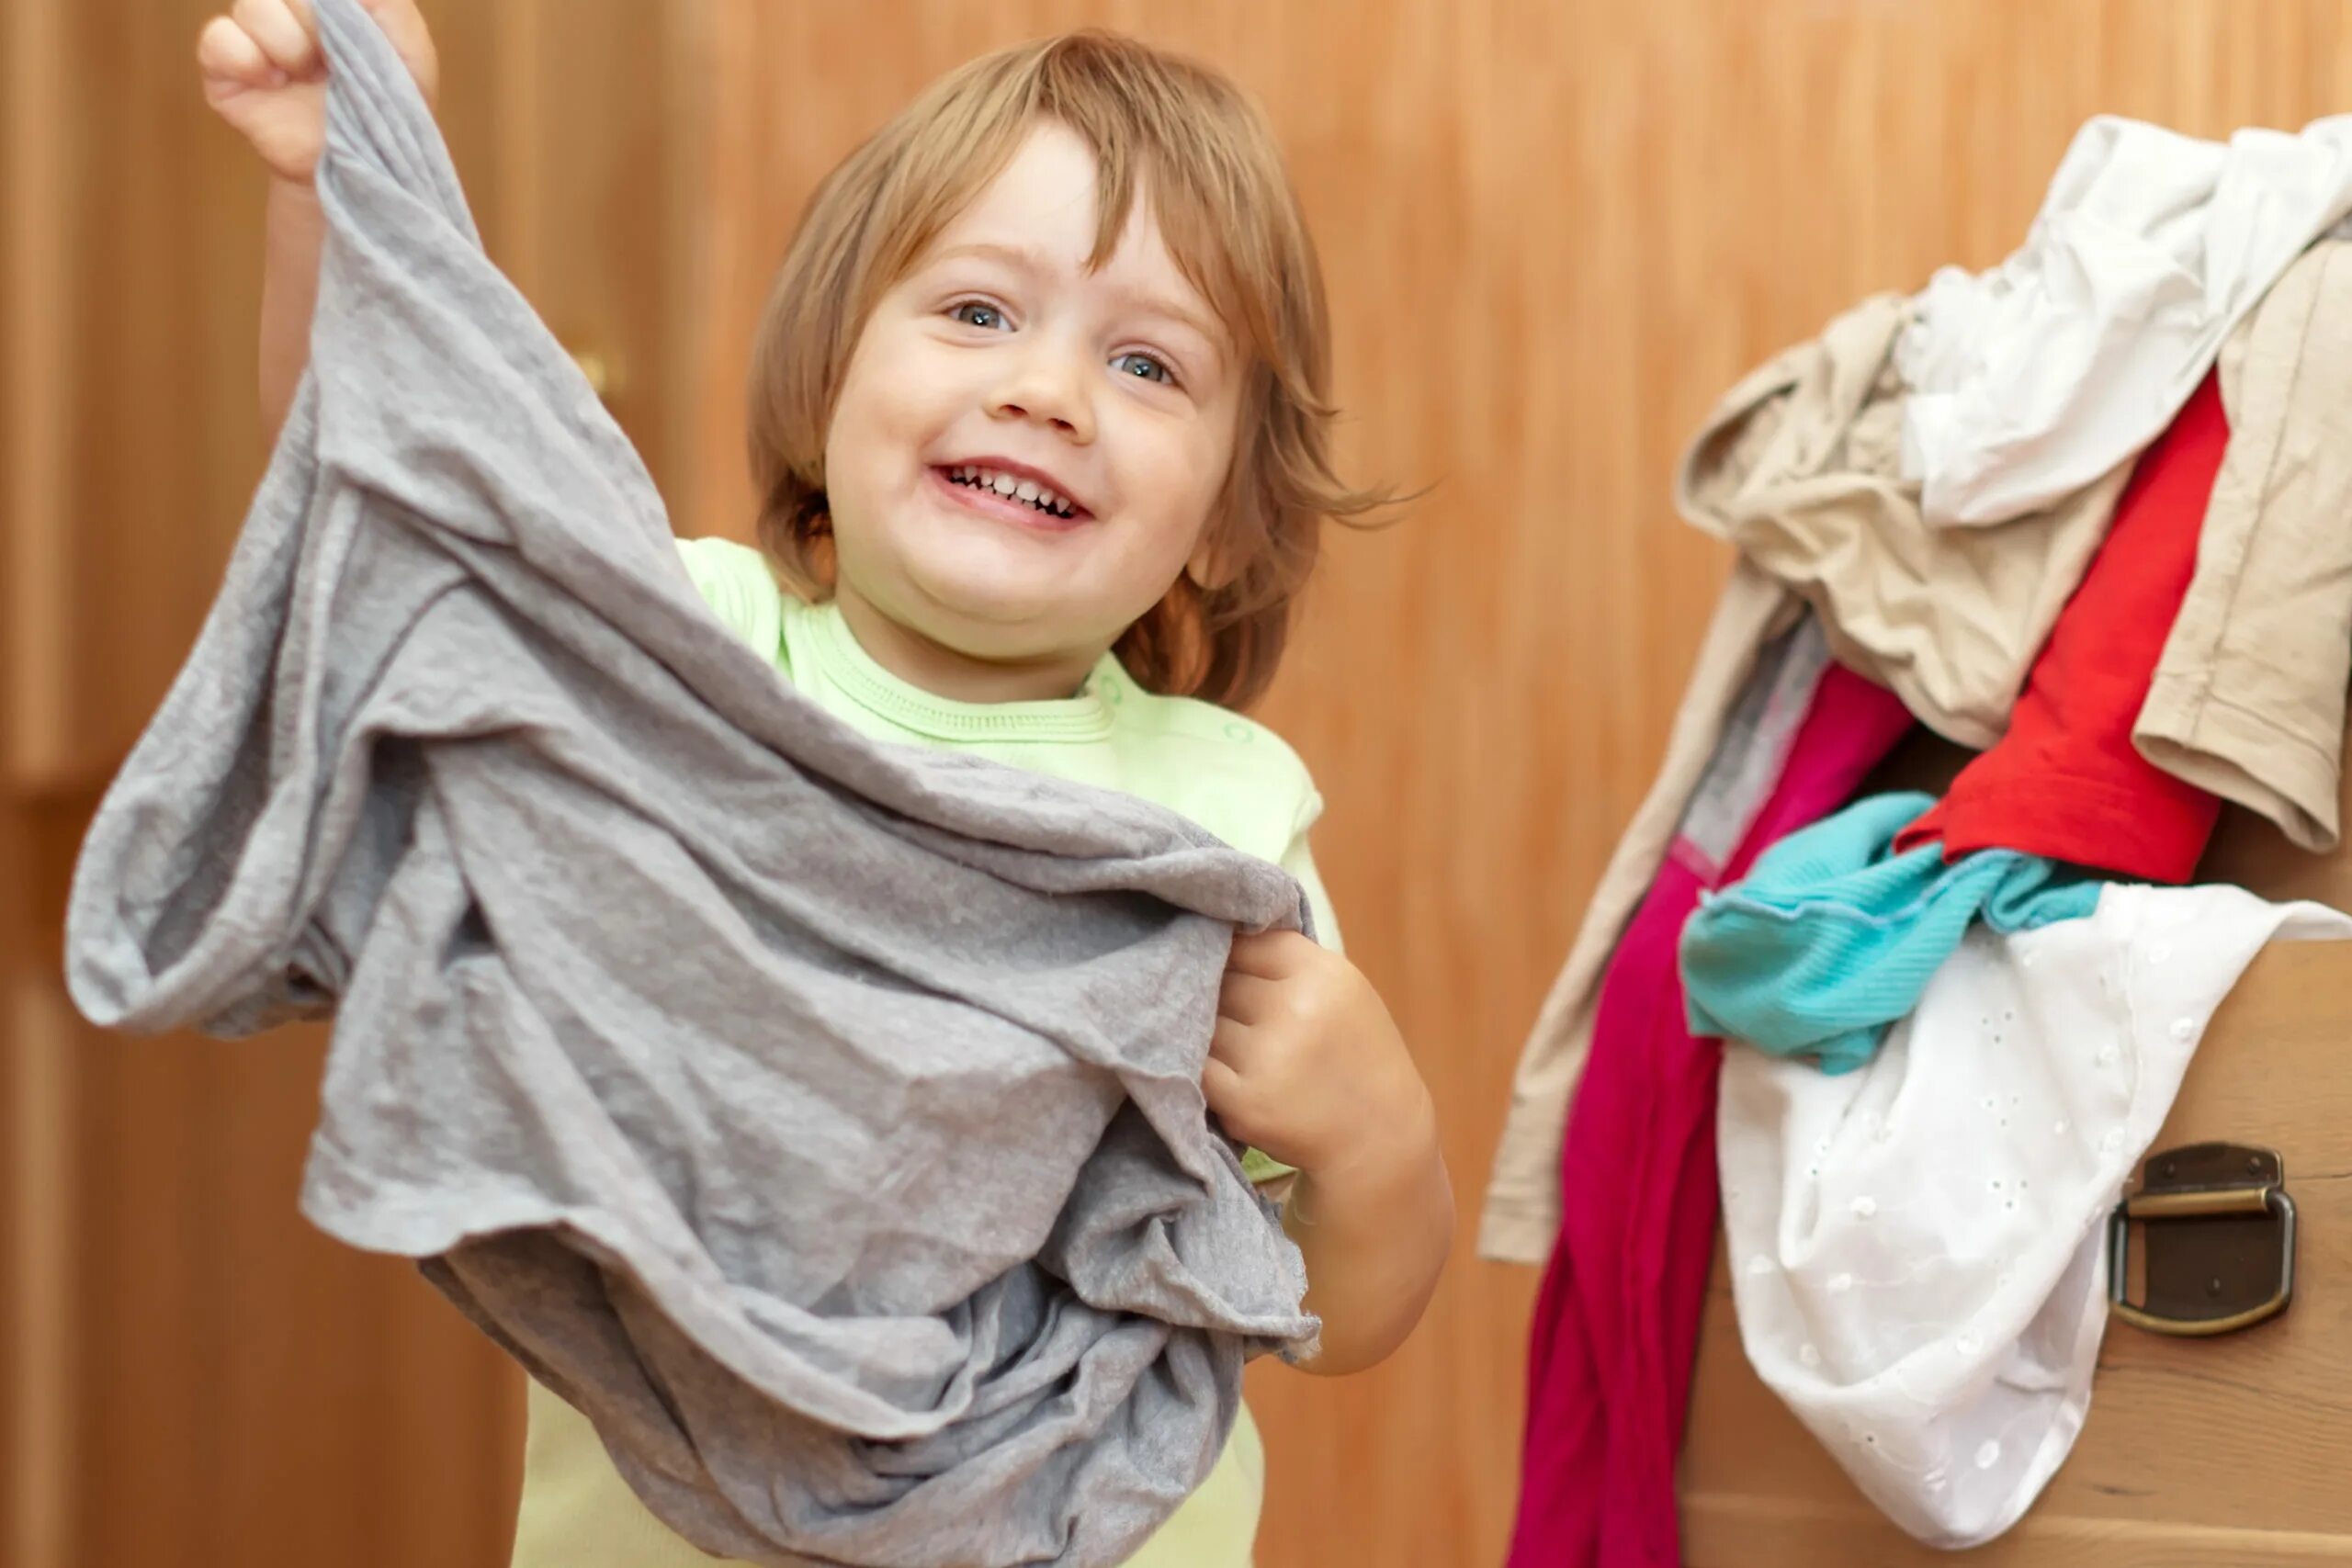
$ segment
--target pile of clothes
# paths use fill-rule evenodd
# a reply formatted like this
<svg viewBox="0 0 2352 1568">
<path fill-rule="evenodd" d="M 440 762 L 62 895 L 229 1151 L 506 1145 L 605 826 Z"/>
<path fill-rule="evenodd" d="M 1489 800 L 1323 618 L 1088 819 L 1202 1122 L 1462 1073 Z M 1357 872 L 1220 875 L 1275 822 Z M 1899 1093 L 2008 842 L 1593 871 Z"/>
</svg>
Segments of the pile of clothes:
<svg viewBox="0 0 2352 1568">
<path fill-rule="evenodd" d="M 1673 1480 L 1719 1203 L 1744 1342 L 1753 1365 L 1885 1513 L 1924 1542 L 1964 1548 L 2015 1524 L 2064 1458 L 2083 1421 L 2106 1310 L 2100 1222 L 2163 1122 L 2210 1017 L 2264 942 L 2352 936 L 2346 916 L 2190 882 L 2226 802 L 2259 815 L 2309 852 L 2336 848 L 2352 628 L 2352 117 L 2211 143 L 2109 118 L 2079 133 L 2022 248 L 1989 273 L 1941 272 L 1917 296 L 1871 298 L 1735 386 L 1691 442 L 1676 487 L 1682 516 L 1738 549 L 1654 788 L 1624 837 L 1523 1056 L 1481 1233 L 1487 1256 L 1548 1263 L 1532 1344 L 1525 1478 L 1512 1562 L 1668 1568 L 1679 1562 Z M 1870 789 L 1879 765 L 1919 727 L 1978 753 L 1939 795 Z"/>
</svg>

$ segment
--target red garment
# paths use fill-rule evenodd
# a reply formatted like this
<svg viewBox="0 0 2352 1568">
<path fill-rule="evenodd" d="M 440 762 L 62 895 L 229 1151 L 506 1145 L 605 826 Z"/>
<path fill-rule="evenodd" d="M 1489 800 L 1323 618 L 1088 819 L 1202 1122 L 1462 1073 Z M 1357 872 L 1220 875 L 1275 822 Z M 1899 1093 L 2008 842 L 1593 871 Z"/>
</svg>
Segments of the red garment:
<svg viewBox="0 0 2352 1568">
<path fill-rule="evenodd" d="M 2003 739 L 1962 772 L 1943 800 L 1897 838 L 1898 849 L 1941 838 L 1949 860 L 1988 848 L 2007 848 L 2132 879 L 2175 883 L 2190 878 L 2218 820 L 2218 798 L 2160 770 L 2139 754 L 2131 738 L 2154 670 L 2192 578 L 2208 502 L 2226 449 L 2229 433 L 2217 385 L 2210 375 L 2165 434 L 2145 452 L 2118 506 L 2108 536 L 2036 661 Z"/>
<path fill-rule="evenodd" d="M 1674 1467 L 1687 1417 L 1693 1357 L 1716 1229 L 1715 1097 L 1720 1045 L 1688 1034 L 1678 962 L 1679 937 L 1702 890 L 1738 880 L 1765 847 L 1840 807 L 1911 725 L 1897 698 L 1834 665 L 1822 674 L 1770 792 L 1726 864 L 1717 867 L 1687 838 L 1677 841 L 1614 953 L 1599 1000 L 1590 1053 L 1571 1113 L 1562 1160 L 1563 1226 L 1543 1287 L 1533 1324 L 1521 1494 L 1510 1568 L 1679 1568 Z"/>
</svg>

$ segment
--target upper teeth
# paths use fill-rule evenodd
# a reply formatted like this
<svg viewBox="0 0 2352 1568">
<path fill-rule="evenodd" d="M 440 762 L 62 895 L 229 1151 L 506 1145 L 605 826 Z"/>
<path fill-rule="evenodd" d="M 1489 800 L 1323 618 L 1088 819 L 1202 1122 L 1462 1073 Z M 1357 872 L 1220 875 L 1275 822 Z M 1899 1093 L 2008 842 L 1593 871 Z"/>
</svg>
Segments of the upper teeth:
<svg viewBox="0 0 2352 1568">
<path fill-rule="evenodd" d="M 1019 500 L 1040 509 L 1067 516 L 1075 510 L 1074 504 L 1049 489 L 1034 481 L 976 465 L 962 465 L 952 469 L 952 476 L 956 481 L 989 490 L 1000 495 Z"/>
</svg>

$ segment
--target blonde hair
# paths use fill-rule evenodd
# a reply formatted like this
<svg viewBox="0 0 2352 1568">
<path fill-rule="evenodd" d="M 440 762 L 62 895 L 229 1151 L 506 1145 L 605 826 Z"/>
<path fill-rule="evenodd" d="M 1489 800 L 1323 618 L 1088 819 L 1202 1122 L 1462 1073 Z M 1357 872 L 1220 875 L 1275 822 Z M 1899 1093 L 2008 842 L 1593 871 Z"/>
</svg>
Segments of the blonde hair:
<svg viewBox="0 0 2352 1568">
<path fill-rule="evenodd" d="M 1147 189 L 1174 261 L 1223 320 L 1248 367 L 1232 468 L 1212 528 L 1213 584 L 1183 579 L 1118 641 L 1117 655 L 1145 687 L 1241 707 L 1263 692 L 1285 646 L 1294 602 L 1315 563 L 1321 521 L 1358 517 L 1389 498 L 1342 484 L 1330 463 L 1329 335 L 1319 264 L 1267 124 L 1234 83 L 1206 67 L 1117 36 L 1085 30 L 982 56 L 944 78 L 831 171 L 805 210 L 764 309 L 751 361 L 749 440 L 761 537 L 790 587 L 814 599 L 831 591 L 831 552 L 823 461 L 827 428 L 856 339 L 880 296 L 909 271 L 940 231 L 1009 162 L 1035 121 L 1055 119 L 1079 135 L 1097 159 L 1095 267 L 1112 256 L 1138 187 Z"/>
</svg>

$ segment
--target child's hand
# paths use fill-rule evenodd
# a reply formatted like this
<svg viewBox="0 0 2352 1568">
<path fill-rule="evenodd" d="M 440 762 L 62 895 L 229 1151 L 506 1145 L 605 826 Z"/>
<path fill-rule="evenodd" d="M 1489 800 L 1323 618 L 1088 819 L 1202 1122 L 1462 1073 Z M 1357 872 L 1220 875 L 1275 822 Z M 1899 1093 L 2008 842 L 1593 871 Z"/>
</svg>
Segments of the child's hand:
<svg viewBox="0 0 2352 1568">
<path fill-rule="evenodd" d="M 310 185 L 323 147 L 325 64 L 309 0 L 237 0 L 230 13 L 209 21 L 198 38 L 198 57 L 207 103 L 251 143 L 275 175 L 295 185 Z M 389 38 L 429 103 L 437 84 L 437 60 L 428 31 L 413 0 L 361 0 Z"/>
<path fill-rule="evenodd" d="M 1387 1010 L 1366 978 L 1348 960 L 1294 931 L 1237 936 L 1224 980 L 1218 1018 L 1202 1084 L 1210 1106 L 1230 1135 L 1310 1175 L 1327 1175 L 1361 1158 L 1374 1159 L 1416 1146 L 1434 1124 L 1430 1097 Z"/>
<path fill-rule="evenodd" d="M 1322 1320 L 1322 1350 L 1306 1370 L 1337 1376 L 1378 1363 L 1405 1340 L 1430 1301 L 1453 1237 L 1453 1202 L 1430 1097 L 1388 1011 L 1364 976 L 1343 958 L 1295 932 L 1237 937 L 1226 974 L 1203 1089 L 1227 1133 L 1303 1172 L 1284 1206 L 1284 1228 L 1300 1247 L 1309 1281 L 1305 1307 Z"/>
</svg>

